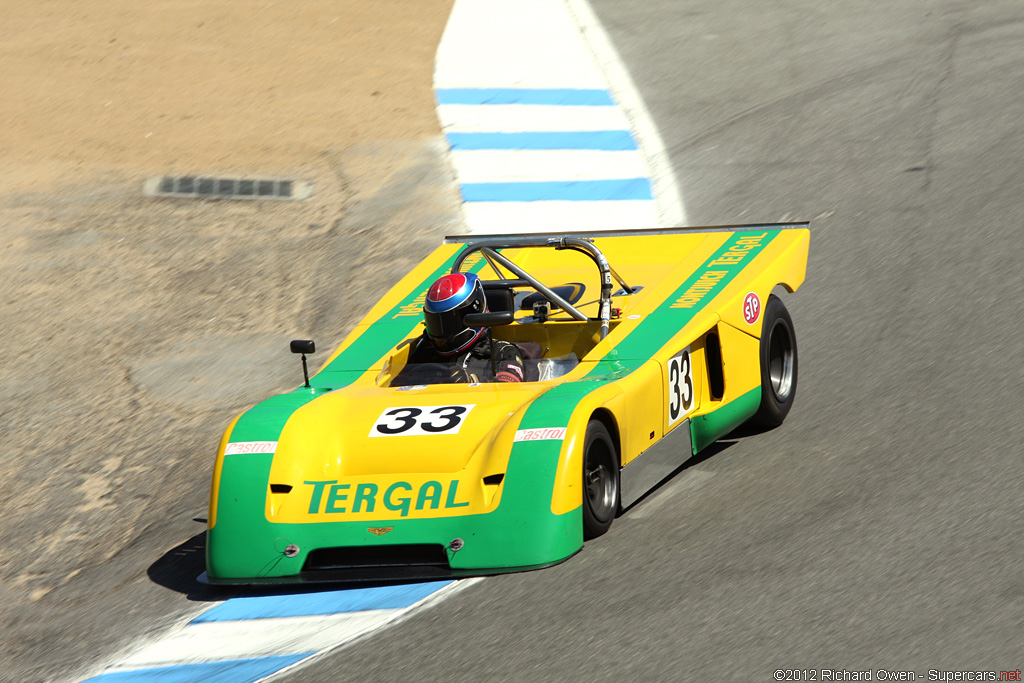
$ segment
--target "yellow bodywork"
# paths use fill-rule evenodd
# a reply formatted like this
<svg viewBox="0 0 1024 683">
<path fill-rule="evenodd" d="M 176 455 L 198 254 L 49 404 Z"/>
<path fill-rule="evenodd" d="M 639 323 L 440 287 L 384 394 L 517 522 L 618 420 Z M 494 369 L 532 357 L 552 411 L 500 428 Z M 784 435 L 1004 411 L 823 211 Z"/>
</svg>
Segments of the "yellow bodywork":
<svg viewBox="0 0 1024 683">
<path fill-rule="evenodd" d="M 640 292 L 612 298 L 617 313 L 607 337 L 601 341 L 598 323 L 573 321 L 563 314 L 542 324 L 516 324 L 493 329 L 496 338 L 540 343 L 546 358 L 574 354 L 580 362 L 571 372 L 553 380 L 515 385 L 433 385 L 410 391 L 388 386 L 406 363 L 410 342 L 421 333 L 422 302 L 433 273 L 465 246 L 459 243 L 443 244 L 379 301 L 324 365 L 328 370 L 350 345 L 380 323 L 403 325 L 405 342 L 379 355 L 345 391 L 329 393 L 297 410 L 284 427 L 270 473 L 270 483 L 308 487 L 310 496 L 267 495 L 267 520 L 294 523 L 321 521 L 335 513 L 346 521 L 382 518 L 421 518 L 490 512 L 500 503 L 500 486 L 483 484 L 484 477 L 504 473 L 522 409 L 552 386 L 582 379 L 600 362 L 613 357 L 620 342 L 649 316 L 677 305 L 682 308 L 701 292 L 674 300 L 681 283 L 701 269 L 716 272 L 707 260 L 736 233 L 723 231 L 594 237 L 594 244 L 604 253 L 620 277 Z M 743 299 L 752 291 L 764 302 L 777 284 L 793 292 L 804 280 L 809 232 L 805 229 L 780 230 L 721 292 L 690 304 L 697 314 L 637 368 L 616 381 L 596 386 L 576 409 L 567 427 L 550 504 L 552 513 L 561 514 L 581 506 L 580 445 L 589 421 L 596 411 L 607 411 L 619 437 L 621 465 L 625 466 L 684 421 L 669 425 L 666 391 L 669 358 L 683 348 L 690 348 L 695 405 L 687 415 L 691 419 L 717 409 L 760 385 L 758 350 L 759 327 L 744 322 Z M 600 284 L 594 262 L 583 253 L 543 248 L 507 248 L 500 252 L 548 286 L 577 282 L 587 285 L 578 309 L 596 319 Z M 371 438 L 368 429 L 388 406 L 435 406 L 472 403 L 473 407 L 457 433 Z M 725 385 L 723 396 L 709 396 L 704 338 L 712 330 L 720 337 Z M 477 257 L 465 262 L 463 271 L 473 268 L 485 280 L 508 278 Z M 754 245 L 769 232 L 751 232 L 745 241 Z M 392 490 L 389 507 L 384 509 L 384 493 L 398 482 L 404 485 Z M 743 249 L 727 255 L 731 259 L 743 258 Z M 458 482 L 455 497 L 449 500 L 452 482 Z M 532 312 L 520 311 L 520 321 Z"/>
</svg>

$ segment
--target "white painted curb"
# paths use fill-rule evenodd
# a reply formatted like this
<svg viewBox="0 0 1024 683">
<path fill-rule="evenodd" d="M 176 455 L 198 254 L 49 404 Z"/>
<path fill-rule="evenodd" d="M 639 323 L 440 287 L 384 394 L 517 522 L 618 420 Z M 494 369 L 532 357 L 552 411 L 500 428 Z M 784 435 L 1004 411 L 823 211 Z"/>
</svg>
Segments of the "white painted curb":
<svg viewBox="0 0 1024 683">
<path fill-rule="evenodd" d="M 679 226 L 686 224 L 685 210 L 661 138 L 616 51 L 585 0 L 519 0 L 510 3 L 491 0 L 456 0 L 439 49 L 434 79 L 439 118 L 451 150 L 451 157 L 464 202 L 469 233 L 571 231 Z"/>
</svg>

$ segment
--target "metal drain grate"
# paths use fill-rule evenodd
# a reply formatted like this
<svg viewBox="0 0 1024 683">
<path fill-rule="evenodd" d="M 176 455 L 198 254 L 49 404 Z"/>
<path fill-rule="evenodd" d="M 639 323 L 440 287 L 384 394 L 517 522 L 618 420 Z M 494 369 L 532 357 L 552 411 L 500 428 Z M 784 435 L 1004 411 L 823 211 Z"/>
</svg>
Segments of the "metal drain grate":
<svg viewBox="0 0 1024 683">
<path fill-rule="evenodd" d="M 275 200 L 303 200 L 312 196 L 313 188 L 311 183 L 288 179 L 249 179 L 195 176 L 159 176 L 146 180 L 143 191 L 146 196 L 206 199 Z"/>
</svg>

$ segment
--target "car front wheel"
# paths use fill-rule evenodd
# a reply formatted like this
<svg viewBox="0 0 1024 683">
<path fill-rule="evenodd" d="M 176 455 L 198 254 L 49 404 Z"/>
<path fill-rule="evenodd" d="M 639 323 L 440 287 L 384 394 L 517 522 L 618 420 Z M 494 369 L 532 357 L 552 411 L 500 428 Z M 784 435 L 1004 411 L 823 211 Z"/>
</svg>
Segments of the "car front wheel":
<svg viewBox="0 0 1024 683">
<path fill-rule="evenodd" d="M 584 445 L 583 474 L 583 539 L 588 540 L 604 534 L 610 527 L 618 511 L 620 501 L 619 480 L 619 461 L 616 448 L 608 429 L 600 420 L 594 419 L 588 425 Z"/>
</svg>

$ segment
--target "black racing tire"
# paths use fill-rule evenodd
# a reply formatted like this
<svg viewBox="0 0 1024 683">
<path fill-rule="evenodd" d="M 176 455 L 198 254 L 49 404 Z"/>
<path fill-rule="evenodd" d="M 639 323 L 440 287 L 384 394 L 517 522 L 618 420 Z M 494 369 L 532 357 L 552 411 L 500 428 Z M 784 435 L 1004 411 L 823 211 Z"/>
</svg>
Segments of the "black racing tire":
<svg viewBox="0 0 1024 683">
<path fill-rule="evenodd" d="M 598 419 L 592 419 L 588 426 L 584 442 L 584 451 L 582 468 L 583 490 L 583 532 L 584 540 L 589 540 L 604 534 L 610 527 L 619 510 L 620 496 L 619 459 L 616 446 L 606 426 Z"/>
<path fill-rule="evenodd" d="M 758 411 L 751 420 L 754 425 L 768 429 L 781 425 L 790 411 L 796 394 L 798 369 L 797 344 L 793 323 L 790 315 L 781 299 L 771 294 L 764 309 L 759 351 L 761 383 L 761 401 Z"/>
</svg>

